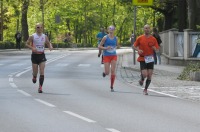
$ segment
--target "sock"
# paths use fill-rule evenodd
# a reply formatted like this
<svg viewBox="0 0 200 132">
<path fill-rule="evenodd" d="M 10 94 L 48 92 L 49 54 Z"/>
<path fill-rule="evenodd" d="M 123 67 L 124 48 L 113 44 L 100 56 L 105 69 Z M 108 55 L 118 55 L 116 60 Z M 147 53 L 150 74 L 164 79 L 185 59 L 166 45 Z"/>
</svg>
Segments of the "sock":
<svg viewBox="0 0 200 132">
<path fill-rule="evenodd" d="M 110 77 L 111 81 L 111 88 L 113 88 L 114 83 L 115 79 L 115 75 L 111 75 L 111 79 Z"/>
<path fill-rule="evenodd" d="M 148 89 L 149 86 L 151 82 L 152 81 L 148 79 L 146 80 L 145 89 Z"/>
<path fill-rule="evenodd" d="M 43 85 L 44 79 L 44 75 L 40 75 L 39 82 L 41 87 Z"/>
</svg>

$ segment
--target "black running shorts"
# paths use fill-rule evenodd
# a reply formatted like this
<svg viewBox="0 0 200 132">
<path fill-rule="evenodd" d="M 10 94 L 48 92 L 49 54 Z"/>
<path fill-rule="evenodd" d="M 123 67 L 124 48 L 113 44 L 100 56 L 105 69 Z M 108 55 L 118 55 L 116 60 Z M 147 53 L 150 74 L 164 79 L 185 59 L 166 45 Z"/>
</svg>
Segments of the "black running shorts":
<svg viewBox="0 0 200 132">
<path fill-rule="evenodd" d="M 32 54 L 31 56 L 31 60 L 33 64 L 38 64 L 38 65 L 42 62 L 48 61 L 47 60 L 45 56 L 45 54 Z"/>
<path fill-rule="evenodd" d="M 146 63 L 144 61 L 140 61 L 140 70 L 148 69 L 152 69 L 153 71 L 154 67 L 154 62 Z"/>
</svg>

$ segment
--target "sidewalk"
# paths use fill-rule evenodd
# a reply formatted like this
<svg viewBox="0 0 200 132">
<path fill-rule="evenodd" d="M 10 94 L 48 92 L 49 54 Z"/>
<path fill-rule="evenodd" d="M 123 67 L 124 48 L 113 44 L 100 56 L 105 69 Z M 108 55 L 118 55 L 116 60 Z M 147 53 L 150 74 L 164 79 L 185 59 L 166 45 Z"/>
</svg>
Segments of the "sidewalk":
<svg viewBox="0 0 200 132">
<path fill-rule="evenodd" d="M 152 77 L 152 81 L 149 88 L 149 91 L 157 92 L 174 97 L 178 98 L 187 99 L 194 101 L 200 101 L 200 82 L 194 81 L 189 81 L 179 80 L 176 78 L 180 75 L 184 68 L 184 66 L 179 66 L 169 65 L 163 60 L 165 59 L 161 57 L 162 61 L 161 60 L 161 65 L 155 65 L 154 68 L 154 73 Z M 139 64 L 137 61 L 137 56 L 136 58 L 136 62 L 134 66 L 133 59 L 133 52 L 127 52 L 127 53 L 120 56 L 119 59 L 121 59 L 121 75 L 124 80 L 125 81 L 131 84 L 131 85 L 140 87 L 142 86 L 139 86 L 138 82 L 140 78 L 140 69 Z"/>
</svg>

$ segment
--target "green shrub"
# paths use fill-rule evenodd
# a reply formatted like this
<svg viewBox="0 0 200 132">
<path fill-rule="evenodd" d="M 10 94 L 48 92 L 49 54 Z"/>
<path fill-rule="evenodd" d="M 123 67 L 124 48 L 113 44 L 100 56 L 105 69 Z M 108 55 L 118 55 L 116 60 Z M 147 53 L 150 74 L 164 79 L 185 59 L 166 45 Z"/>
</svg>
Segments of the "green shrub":
<svg viewBox="0 0 200 132">
<path fill-rule="evenodd" d="M 0 49 L 11 49 L 15 48 L 15 43 L 14 42 L 6 41 L 0 41 Z"/>
<path fill-rule="evenodd" d="M 183 71 L 178 77 L 178 79 L 183 80 L 190 80 L 190 72 L 200 71 L 200 63 L 191 63 L 193 62 L 190 63 L 185 67 Z"/>
</svg>

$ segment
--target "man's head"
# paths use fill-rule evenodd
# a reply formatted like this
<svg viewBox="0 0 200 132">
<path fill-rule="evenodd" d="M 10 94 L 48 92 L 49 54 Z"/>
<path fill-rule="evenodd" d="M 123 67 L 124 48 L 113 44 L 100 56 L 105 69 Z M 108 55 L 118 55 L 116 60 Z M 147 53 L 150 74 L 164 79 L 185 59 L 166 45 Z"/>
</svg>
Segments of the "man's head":
<svg viewBox="0 0 200 132">
<path fill-rule="evenodd" d="M 146 24 L 143 29 L 145 34 L 145 35 L 149 35 L 150 34 L 150 30 L 151 30 L 149 25 L 147 24 Z"/>
<path fill-rule="evenodd" d="M 158 31 L 156 27 L 154 27 L 153 30 L 154 33 L 157 33 Z"/>
<path fill-rule="evenodd" d="M 37 23 L 35 27 L 37 33 L 42 33 L 43 29 L 43 27 L 41 23 Z"/>
</svg>

